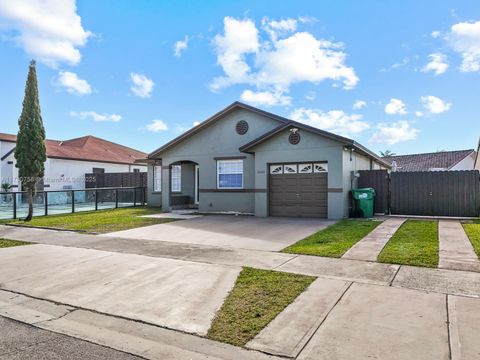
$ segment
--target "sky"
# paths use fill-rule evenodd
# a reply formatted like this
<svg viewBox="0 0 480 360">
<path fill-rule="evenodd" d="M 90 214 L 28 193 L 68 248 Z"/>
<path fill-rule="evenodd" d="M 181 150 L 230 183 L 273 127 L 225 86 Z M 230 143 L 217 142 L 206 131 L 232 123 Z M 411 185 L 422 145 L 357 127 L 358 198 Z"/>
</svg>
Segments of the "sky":
<svg viewBox="0 0 480 360">
<path fill-rule="evenodd" d="M 43 120 L 48 138 L 62 140 L 88 135 L 93 135 L 147 152 L 152 151 L 235 101 L 241 101 L 260 108 L 355 140 L 376 152 L 388 150 L 400 154 L 476 148 L 480 135 L 480 7 L 479 1 L 417 0 L 391 1 L 353 0 L 238 1 L 68 0 L 0 0 L 0 132 L 16 133 L 29 61 L 36 59 Z"/>
</svg>

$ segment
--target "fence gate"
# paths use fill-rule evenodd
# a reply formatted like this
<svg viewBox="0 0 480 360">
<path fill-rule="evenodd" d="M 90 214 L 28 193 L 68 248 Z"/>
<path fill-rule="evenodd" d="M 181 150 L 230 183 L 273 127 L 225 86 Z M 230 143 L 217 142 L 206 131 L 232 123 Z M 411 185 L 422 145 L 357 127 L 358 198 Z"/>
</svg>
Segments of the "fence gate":
<svg viewBox="0 0 480 360">
<path fill-rule="evenodd" d="M 359 176 L 357 184 L 358 188 L 363 188 L 370 187 L 375 189 L 375 213 L 389 213 L 389 175 L 387 170 L 363 170 L 359 172 L 360 176 Z"/>
<path fill-rule="evenodd" d="M 381 197 L 376 204 L 376 212 L 383 212 L 383 195 L 387 197 L 387 206 L 391 214 L 400 215 L 450 216 L 465 217 L 476 217 L 480 215 L 480 172 L 476 170 L 463 171 L 411 172 L 392 172 L 384 182 L 382 178 L 385 174 L 384 170 L 360 171 L 359 187 L 373 187 Z"/>
</svg>

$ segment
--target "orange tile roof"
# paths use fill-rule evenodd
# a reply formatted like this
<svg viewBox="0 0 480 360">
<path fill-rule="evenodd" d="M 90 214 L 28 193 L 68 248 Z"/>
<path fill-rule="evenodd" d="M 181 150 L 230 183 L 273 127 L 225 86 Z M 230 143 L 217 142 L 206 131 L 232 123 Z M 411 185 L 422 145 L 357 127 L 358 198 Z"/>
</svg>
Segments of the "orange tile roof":
<svg viewBox="0 0 480 360">
<path fill-rule="evenodd" d="M 82 137 L 63 141 L 47 139 L 45 142 L 47 151 L 48 158 L 55 158 L 75 160 L 113 163 L 124 164 L 134 164 L 135 160 L 146 158 L 147 154 L 143 152 L 89 135 Z M 16 135 L 0 133 L 0 141 L 16 142 Z"/>
</svg>

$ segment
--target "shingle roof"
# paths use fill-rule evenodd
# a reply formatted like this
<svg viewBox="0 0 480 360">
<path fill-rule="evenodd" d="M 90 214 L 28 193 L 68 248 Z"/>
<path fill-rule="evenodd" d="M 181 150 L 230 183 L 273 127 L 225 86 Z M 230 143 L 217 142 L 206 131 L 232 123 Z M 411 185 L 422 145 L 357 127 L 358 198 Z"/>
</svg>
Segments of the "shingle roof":
<svg viewBox="0 0 480 360">
<path fill-rule="evenodd" d="M 455 165 L 473 152 L 474 152 L 473 148 L 468 150 L 448 151 L 443 151 L 430 153 L 403 155 L 387 156 L 382 159 L 384 159 L 391 163 L 395 160 L 397 167 L 397 171 L 407 172 L 408 171 L 427 171 L 443 169 L 449 169 Z"/>
<path fill-rule="evenodd" d="M 136 159 L 146 158 L 147 154 L 143 152 L 93 136 L 90 135 L 63 141 L 46 139 L 45 143 L 48 157 L 53 158 L 113 163 L 124 164 L 134 164 Z M 0 133 L 0 141 L 16 142 L 16 136 L 10 134 Z"/>
</svg>

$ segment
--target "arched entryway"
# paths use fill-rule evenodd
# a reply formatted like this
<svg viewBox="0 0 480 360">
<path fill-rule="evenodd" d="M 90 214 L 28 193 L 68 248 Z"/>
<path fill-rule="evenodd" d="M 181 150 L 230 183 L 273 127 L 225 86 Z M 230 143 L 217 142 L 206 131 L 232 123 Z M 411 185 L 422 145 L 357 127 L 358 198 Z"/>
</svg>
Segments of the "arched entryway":
<svg viewBox="0 0 480 360">
<path fill-rule="evenodd" d="M 199 167 L 198 163 L 188 160 L 172 162 L 169 167 L 170 181 L 170 201 L 169 201 L 171 209 L 193 209 L 198 208 L 199 202 Z"/>
</svg>

